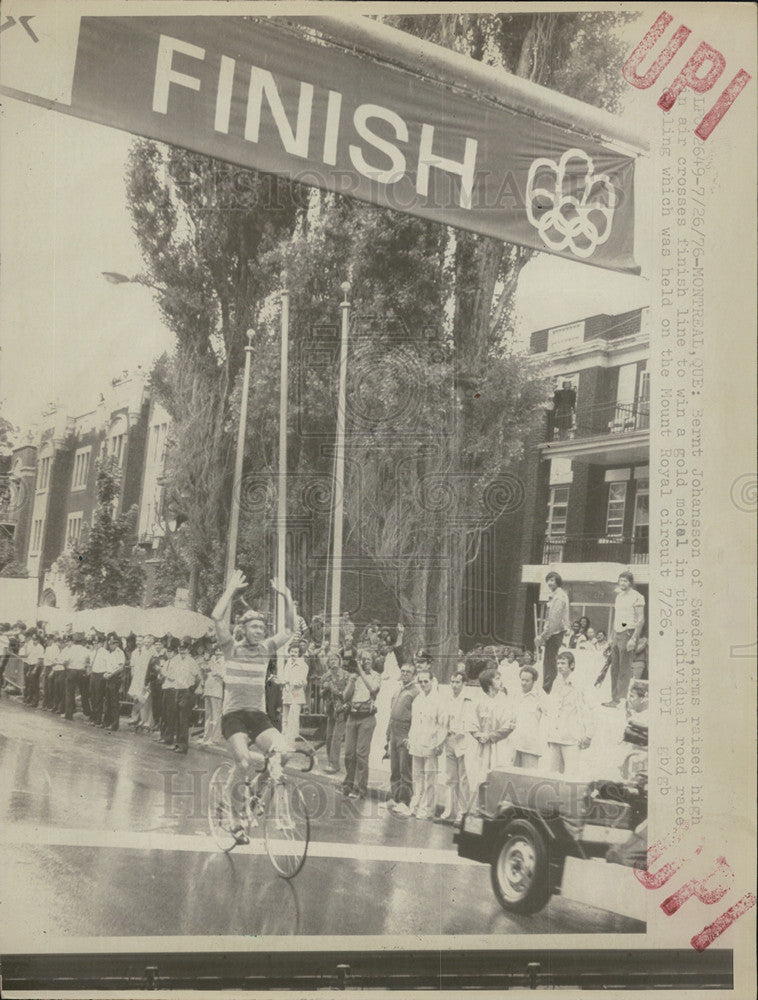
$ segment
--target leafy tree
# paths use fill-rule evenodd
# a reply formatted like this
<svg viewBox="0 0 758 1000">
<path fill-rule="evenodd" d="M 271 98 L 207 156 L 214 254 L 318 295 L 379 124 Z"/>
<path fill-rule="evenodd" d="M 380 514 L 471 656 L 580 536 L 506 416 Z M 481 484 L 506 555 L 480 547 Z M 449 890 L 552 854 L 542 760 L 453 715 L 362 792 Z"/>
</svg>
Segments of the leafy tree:
<svg viewBox="0 0 758 1000">
<path fill-rule="evenodd" d="M 384 300 L 409 331 L 431 327 L 454 359 L 426 372 L 436 398 L 447 401 L 449 421 L 439 407 L 427 412 L 439 415 L 435 444 L 402 459 L 397 435 L 388 435 L 383 448 L 359 448 L 356 466 L 371 485 L 363 492 L 381 499 L 360 527 L 361 540 L 386 559 L 391 552 L 421 555 L 421 564 L 430 567 L 411 584 L 413 615 L 435 621 L 423 628 L 423 638 L 449 666 L 456 659 L 462 573 L 499 506 L 517 498 L 518 485 L 501 478 L 519 457 L 526 436 L 535 428 L 546 387 L 539 384 L 530 360 L 519 355 L 510 342 L 514 300 L 521 272 L 535 252 L 472 233 L 454 232 L 416 219 L 399 220 L 371 211 L 364 253 L 351 247 L 351 257 L 369 287 L 385 289 Z M 629 15 L 602 13 L 390 16 L 386 20 L 404 30 L 591 103 L 616 111 L 621 91 L 622 42 L 615 31 Z M 426 483 L 439 494 L 410 514 L 397 497 L 423 495 Z M 394 479 L 402 477 L 403 489 L 388 487 L 388 456 Z"/>
<path fill-rule="evenodd" d="M 293 229 L 302 197 L 299 186 L 272 176 L 238 168 L 185 150 L 141 140 L 133 145 L 127 171 L 127 188 L 134 227 L 146 263 L 146 281 L 165 289 L 158 299 L 166 323 L 176 334 L 176 349 L 172 357 L 161 359 L 153 372 L 152 389 L 171 415 L 172 427 L 165 472 L 166 494 L 186 515 L 187 523 L 177 550 L 187 569 L 193 606 L 198 598 L 204 607 L 214 604 L 221 580 L 232 484 L 235 422 L 234 415 L 235 384 L 243 362 L 247 329 L 256 328 L 259 307 L 278 279 L 262 262 L 267 251 Z"/>
<path fill-rule="evenodd" d="M 117 513 L 121 482 L 121 472 L 117 459 L 112 456 L 97 462 L 96 481 L 98 504 L 95 510 L 92 527 L 86 533 L 83 545 L 78 552 L 68 551 L 59 560 L 67 585 L 74 595 L 77 610 L 123 604 L 139 604 L 144 582 L 144 571 L 132 552 L 136 539 L 137 505 L 122 514 Z"/>
</svg>

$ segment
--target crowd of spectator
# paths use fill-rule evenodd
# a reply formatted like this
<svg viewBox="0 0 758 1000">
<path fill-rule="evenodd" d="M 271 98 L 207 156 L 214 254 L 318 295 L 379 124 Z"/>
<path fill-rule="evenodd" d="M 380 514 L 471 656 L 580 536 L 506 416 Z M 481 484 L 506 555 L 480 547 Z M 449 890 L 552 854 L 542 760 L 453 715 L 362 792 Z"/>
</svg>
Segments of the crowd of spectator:
<svg viewBox="0 0 758 1000">
<path fill-rule="evenodd" d="M 372 761 L 389 760 L 389 810 L 398 816 L 457 822 L 470 806 L 489 770 L 500 767 L 574 775 L 596 734 L 598 698 L 593 696 L 611 672 L 612 698 L 603 705 L 625 707 L 623 723 L 632 715 L 641 729 L 647 728 L 647 640 L 641 635 L 645 607 L 628 573 L 621 582 L 610 638 L 585 617 L 569 622 L 568 601 L 558 573 L 548 574 L 550 598 L 543 628 L 536 635 L 536 651 L 514 647 L 478 646 L 460 658 L 447 683 L 439 683 L 443 674 L 428 651 L 406 652 L 403 624 L 387 627 L 374 620 L 359 631 L 345 614 L 340 621 L 338 649 L 329 648 L 322 614 L 307 622 L 298 614 L 296 631 L 282 660 L 270 659 L 266 680 L 266 713 L 293 745 L 300 736 L 302 717 L 320 716 L 325 774 L 340 775 L 339 790 L 348 797 L 360 799 L 367 795 Z M 23 663 L 23 700 L 28 706 L 53 712 L 70 722 L 78 709 L 90 724 L 110 733 L 120 728 L 122 711 L 129 715 L 126 725 L 136 733 L 148 734 L 175 753 L 187 753 L 191 731 L 199 746 L 221 745 L 220 723 L 225 661 L 214 638 L 103 635 L 97 632 L 57 634 L 19 624 L 0 626 L 0 685 L 8 656 L 14 652 Z M 440 784 L 445 792 L 442 803 L 437 801 Z"/>
<path fill-rule="evenodd" d="M 223 662 L 214 642 L 208 638 L 137 636 L 120 637 L 115 633 L 51 632 L 21 623 L 0 625 L 0 685 L 16 688 L 25 705 L 50 712 L 71 723 L 78 713 L 89 725 L 110 733 L 120 730 L 123 709 L 131 713 L 126 724 L 135 733 L 152 734 L 157 741 L 178 753 L 188 753 L 192 721 L 203 721 L 199 745 L 219 743 L 220 710 L 223 681 Z M 9 658 L 15 654 L 22 665 L 17 684 L 5 683 L 4 675 Z"/>
</svg>

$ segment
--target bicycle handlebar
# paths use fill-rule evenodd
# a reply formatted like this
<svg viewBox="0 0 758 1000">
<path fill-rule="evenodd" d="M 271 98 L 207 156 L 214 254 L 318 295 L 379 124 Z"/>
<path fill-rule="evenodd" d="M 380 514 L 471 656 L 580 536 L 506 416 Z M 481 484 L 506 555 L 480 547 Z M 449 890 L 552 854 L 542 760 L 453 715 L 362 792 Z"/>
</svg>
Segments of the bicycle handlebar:
<svg viewBox="0 0 758 1000">
<path fill-rule="evenodd" d="M 306 758 L 307 766 L 300 769 L 300 773 L 308 773 L 314 769 L 316 749 L 309 745 L 301 747 L 295 747 L 282 753 L 284 759 L 283 763 L 286 765 L 287 759 L 296 754 L 301 755 Z M 280 751 L 272 750 L 262 755 L 266 768 L 270 758 Z M 249 741 L 248 745 L 250 749 L 257 750 L 254 741 Z"/>
</svg>

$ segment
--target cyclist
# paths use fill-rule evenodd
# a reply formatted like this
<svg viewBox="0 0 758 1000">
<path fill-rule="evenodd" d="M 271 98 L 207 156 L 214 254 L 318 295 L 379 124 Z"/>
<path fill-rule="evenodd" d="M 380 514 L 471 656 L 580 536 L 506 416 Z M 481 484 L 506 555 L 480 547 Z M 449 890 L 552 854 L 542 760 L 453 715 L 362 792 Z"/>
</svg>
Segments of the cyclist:
<svg viewBox="0 0 758 1000">
<path fill-rule="evenodd" d="M 276 779 L 282 775 L 282 754 L 288 749 L 286 739 L 272 724 L 265 711 L 265 680 L 268 663 L 278 648 L 290 640 L 296 625 L 295 609 L 289 589 L 281 580 L 271 580 L 272 589 L 284 597 L 285 617 L 283 630 L 267 639 L 263 614 L 248 609 L 237 624 L 243 628 L 243 637 L 236 642 L 225 618 L 235 594 L 247 588 L 247 580 L 239 569 L 232 576 L 226 590 L 219 600 L 212 613 L 220 648 L 225 658 L 225 669 L 221 724 L 222 734 L 229 744 L 235 761 L 227 789 L 229 799 L 234 802 L 233 788 L 239 782 L 249 783 L 251 764 L 249 740 L 264 754 L 272 754 L 269 763 L 270 774 Z M 237 817 L 232 817 L 231 833 L 239 845 L 250 841 Z"/>
</svg>

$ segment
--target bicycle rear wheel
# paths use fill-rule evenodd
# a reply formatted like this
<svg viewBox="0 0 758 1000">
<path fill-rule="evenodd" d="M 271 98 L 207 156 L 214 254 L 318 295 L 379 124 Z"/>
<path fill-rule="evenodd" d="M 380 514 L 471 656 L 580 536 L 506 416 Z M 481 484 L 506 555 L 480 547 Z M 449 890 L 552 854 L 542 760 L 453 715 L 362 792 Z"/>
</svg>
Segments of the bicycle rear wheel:
<svg viewBox="0 0 758 1000">
<path fill-rule="evenodd" d="M 234 765 L 230 762 L 224 762 L 215 769 L 209 781 L 208 794 L 208 820 L 211 834 L 221 850 L 228 852 L 236 845 L 236 840 L 231 831 L 233 827 L 233 816 L 232 803 L 227 789 Z"/>
<path fill-rule="evenodd" d="M 297 785 L 286 780 L 269 783 L 265 796 L 263 815 L 263 826 L 265 847 L 272 864 L 279 875 L 287 879 L 293 878 L 301 869 L 306 859 L 310 833 L 310 826 L 306 803 Z"/>
</svg>

